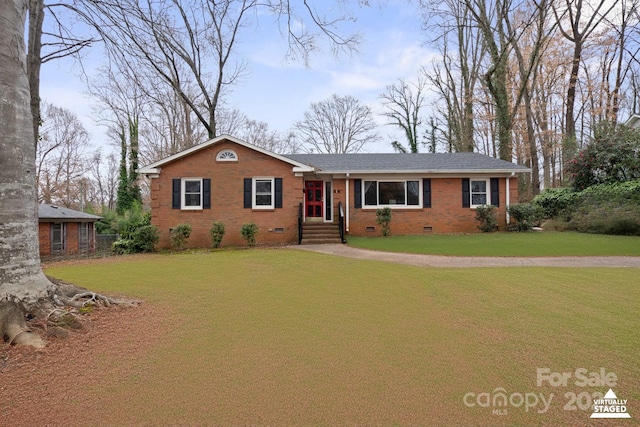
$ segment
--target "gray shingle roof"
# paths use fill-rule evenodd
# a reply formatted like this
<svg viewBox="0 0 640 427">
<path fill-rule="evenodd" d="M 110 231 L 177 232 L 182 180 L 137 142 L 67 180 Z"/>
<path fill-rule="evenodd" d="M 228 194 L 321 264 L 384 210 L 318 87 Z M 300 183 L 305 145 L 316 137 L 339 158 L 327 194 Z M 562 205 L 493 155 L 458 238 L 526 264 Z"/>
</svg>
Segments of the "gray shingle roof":
<svg viewBox="0 0 640 427">
<path fill-rule="evenodd" d="M 39 218 L 41 220 L 45 220 L 49 219 L 58 220 L 62 222 L 67 221 L 74 221 L 81 222 L 96 221 L 102 218 L 99 216 L 90 214 L 75 210 L 48 204 L 40 204 L 38 208 Z"/>
<path fill-rule="evenodd" d="M 293 154 L 285 156 L 293 160 L 318 168 L 324 173 L 407 173 L 411 172 L 430 173 L 519 173 L 530 172 L 529 168 L 481 154 L 475 153 L 382 153 L 375 154 L 362 153 L 358 154 Z"/>
</svg>

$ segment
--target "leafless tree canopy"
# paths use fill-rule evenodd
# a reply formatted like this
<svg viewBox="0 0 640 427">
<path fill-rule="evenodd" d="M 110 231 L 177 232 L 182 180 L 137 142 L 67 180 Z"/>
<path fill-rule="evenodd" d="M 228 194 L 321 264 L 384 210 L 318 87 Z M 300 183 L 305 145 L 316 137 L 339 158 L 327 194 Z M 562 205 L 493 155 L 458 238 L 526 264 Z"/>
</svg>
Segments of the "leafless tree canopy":
<svg viewBox="0 0 640 427">
<path fill-rule="evenodd" d="M 294 131 L 304 150 L 320 153 L 355 153 L 361 151 L 366 143 L 375 141 L 379 139 L 371 110 L 368 106 L 363 105 L 355 98 L 351 96 L 340 97 L 334 93 L 330 99 L 311 104 L 310 110 L 304 113 L 304 119 L 295 123 Z"/>
<path fill-rule="evenodd" d="M 387 86 L 384 93 L 381 96 L 382 101 L 385 108 L 383 114 L 388 120 L 388 124 L 400 128 L 403 132 L 406 138 L 407 147 L 398 141 L 391 142 L 396 151 L 418 153 L 420 141 L 419 128 L 422 123 L 421 110 L 424 104 L 424 94 L 426 82 L 420 75 L 415 83 L 408 82 L 403 79 L 399 79 L 397 83 Z"/>
</svg>

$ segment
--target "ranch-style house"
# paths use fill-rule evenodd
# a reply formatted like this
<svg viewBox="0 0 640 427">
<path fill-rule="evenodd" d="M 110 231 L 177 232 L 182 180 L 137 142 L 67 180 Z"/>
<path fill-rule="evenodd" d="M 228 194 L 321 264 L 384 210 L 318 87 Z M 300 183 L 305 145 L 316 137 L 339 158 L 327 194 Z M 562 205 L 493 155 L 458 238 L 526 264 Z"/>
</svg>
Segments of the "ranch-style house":
<svg viewBox="0 0 640 427">
<path fill-rule="evenodd" d="M 191 224 L 192 234 L 188 241 L 188 247 L 206 247 L 211 245 L 209 231 L 215 221 L 223 222 L 226 230 L 222 245 L 244 245 L 240 230 L 243 224 L 253 222 L 258 226 L 257 243 L 270 245 L 315 242 L 343 241 L 350 236 L 378 236 L 382 232 L 376 221 L 376 209 L 389 206 L 392 210 L 391 235 L 414 235 L 428 233 L 461 233 L 478 232 L 475 211 L 476 206 L 490 204 L 496 207 L 500 227 L 505 227 L 508 220 L 506 207 L 518 202 L 517 175 L 529 172 L 529 168 L 477 153 L 402 154 L 398 153 L 362 154 L 277 154 L 228 135 L 223 135 L 138 169 L 140 173 L 150 178 L 152 224 L 158 227 L 160 234 L 159 248 L 170 247 L 170 230 L 179 224 Z"/>
</svg>

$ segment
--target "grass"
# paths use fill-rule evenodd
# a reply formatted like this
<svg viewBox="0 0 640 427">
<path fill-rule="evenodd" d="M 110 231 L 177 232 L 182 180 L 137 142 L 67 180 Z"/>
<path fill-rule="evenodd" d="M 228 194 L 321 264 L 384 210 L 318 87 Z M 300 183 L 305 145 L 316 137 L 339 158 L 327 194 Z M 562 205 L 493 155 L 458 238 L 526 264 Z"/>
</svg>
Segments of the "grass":
<svg viewBox="0 0 640 427">
<path fill-rule="evenodd" d="M 423 254 L 459 256 L 522 256 L 526 257 L 549 256 L 640 256 L 640 237 L 634 236 L 619 236 L 588 234 L 569 232 L 550 232 L 512 233 L 502 232 L 500 233 L 484 233 L 457 235 L 438 235 L 377 237 L 373 238 L 349 237 L 348 245 L 360 248 L 396 252 Z"/>
<path fill-rule="evenodd" d="M 90 407 L 93 425 L 345 425 L 587 425 L 590 411 L 564 411 L 568 392 L 607 392 L 604 387 L 536 387 L 536 368 L 549 367 L 553 373 L 585 368 L 592 372 L 604 367 L 618 376 L 617 394 L 629 400 L 628 409 L 634 418 L 640 415 L 640 366 L 637 362 L 640 332 L 636 325 L 640 294 L 636 269 L 509 268 L 449 269 L 418 268 L 283 249 L 260 249 L 206 253 L 153 255 L 96 262 L 86 265 L 60 265 L 47 268 L 47 274 L 100 291 L 138 297 L 159 308 L 166 318 L 157 320 L 165 335 L 135 359 L 105 354 L 100 374 L 87 377 L 86 394 L 103 397 L 101 407 Z M 532 392 L 556 396 L 548 412 L 525 411 L 524 407 L 509 407 L 507 416 L 492 415 L 492 408 L 468 407 L 462 401 L 466 393 L 492 392 L 502 387 L 510 394 Z M 126 376 L 116 374 L 124 363 L 130 368 Z"/>
</svg>

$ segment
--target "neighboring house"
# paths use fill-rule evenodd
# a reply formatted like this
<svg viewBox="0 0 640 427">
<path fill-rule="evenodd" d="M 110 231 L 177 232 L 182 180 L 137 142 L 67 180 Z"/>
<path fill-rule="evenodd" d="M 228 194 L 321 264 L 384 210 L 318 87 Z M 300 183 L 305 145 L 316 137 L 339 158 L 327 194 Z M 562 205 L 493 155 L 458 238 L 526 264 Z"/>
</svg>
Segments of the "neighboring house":
<svg viewBox="0 0 640 427">
<path fill-rule="evenodd" d="M 74 210 L 47 204 L 39 204 L 39 235 L 40 257 L 64 255 L 71 255 L 92 252 L 95 250 L 95 222 L 102 218 L 101 217 Z"/>
<path fill-rule="evenodd" d="M 150 178 L 152 223 L 160 230 L 160 247 L 170 247 L 169 232 L 180 223 L 189 223 L 193 230 L 187 245 L 193 247 L 210 246 L 209 231 L 214 221 L 221 221 L 227 227 L 222 245 L 243 245 L 240 230 L 244 223 L 253 222 L 259 226 L 258 244 L 287 244 L 299 242 L 301 228 L 303 241 L 313 234 L 308 225 L 319 224 L 336 228 L 340 222 L 347 236 L 380 236 L 380 227 L 376 221 L 376 209 L 387 206 L 392 208 L 391 233 L 397 235 L 432 233 L 459 233 L 478 232 L 474 207 L 485 204 L 496 205 L 500 227 L 506 226 L 506 206 L 518 202 L 517 174 L 530 172 L 528 168 L 476 153 L 424 154 L 311 154 L 279 155 L 226 135 L 195 146 L 140 169 L 140 173 Z"/>
</svg>

